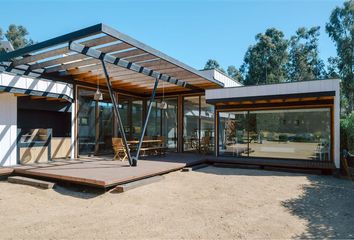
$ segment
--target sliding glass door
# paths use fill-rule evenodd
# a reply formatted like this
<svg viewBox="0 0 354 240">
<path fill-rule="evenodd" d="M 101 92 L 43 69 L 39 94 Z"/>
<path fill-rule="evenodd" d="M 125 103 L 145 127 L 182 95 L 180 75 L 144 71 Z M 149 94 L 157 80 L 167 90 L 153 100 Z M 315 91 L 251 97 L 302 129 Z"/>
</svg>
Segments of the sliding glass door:
<svg viewBox="0 0 354 240">
<path fill-rule="evenodd" d="M 152 108 L 149 119 L 146 135 L 150 138 L 154 139 L 160 136 L 163 136 L 165 143 L 165 145 L 169 151 L 177 151 L 177 115 L 178 111 L 177 98 L 165 98 L 163 99 L 158 99 L 153 103 Z"/>
<path fill-rule="evenodd" d="M 78 120 L 78 146 L 79 154 L 82 155 L 91 154 L 95 152 L 96 148 L 96 102 L 93 98 L 95 92 L 94 90 L 80 89 L 78 91 L 78 114 L 77 112 Z"/>
<path fill-rule="evenodd" d="M 327 161 L 331 159 L 331 112 L 329 108 L 318 108 L 314 109 L 301 109 L 267 110 L 240 112 L 219 112 L 219 155 L 226 155 L 273 158 L 290 159 L 315 160 Z M 235 153 L 234 149 L 243 150 Z"/>
<path fill-rule="evenodd" d="M 214 106 L 206 103 L 205 96 L 192 96 L 188 97 L 184 97 L 184 102 L 183 135 L 183 151 L 190 151 L 208 153 L 212 153 L 214 148 L 213 146 L 214 140 Z"/>
</svg>

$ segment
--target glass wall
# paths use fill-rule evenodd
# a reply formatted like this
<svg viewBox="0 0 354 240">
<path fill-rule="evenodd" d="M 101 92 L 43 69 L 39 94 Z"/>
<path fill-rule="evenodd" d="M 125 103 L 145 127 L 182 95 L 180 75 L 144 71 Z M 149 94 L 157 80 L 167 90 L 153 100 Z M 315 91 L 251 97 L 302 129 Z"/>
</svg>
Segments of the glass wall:
<svg viewBox="0 0 354 240">
<path fill-rule="evenodd" d="M 103 101 L 95 101 L 94 96 L 95 90 L 87 89 L 81 89 L 81 87 L 78 91 L 78 136 L 79 154 L 83 155 L 109 153 L 112 151 L 113 121 L 113 111 L 111 102 L 108 94 L 103 93 Z"/>
<path fill-rule="evenodd" d="M 142 128 L 143 105 L 143 101 L 141 100 L 133 100 L 132 103 L 132 137 L 133 139 L 137 139 L 140 137 Z"/>
<path fill-rule="evenodd" d="M 177 98 L 172 98 L 168 99 L 164 99 L 165 104 L 166 102 L 166 107 L 162 108 L 162 136 L 164 136 L 165 140 L 165 145 L 168 149 L 173 151 L 177 151 L 177 122 L 178 120 L 177 115 L 178 103 Z"/>
<path fill-rule="evenodd" d="M 78 91 L 78 142 L 79 154 L 90 154 L 95 152 L 96 140 L 96 121 L 95 123 L 96 115 L 96 102 L 93 98 L 95 92 L 94 90 L 80 89 Z"/>
<path fill-rule="evenodd" d="M 201 96 L 200 103 L 200 134 L 200 148 L 202 152 L 213 152 L 214 148 L 214 106 L 206 103 L 205 96 Z"/>
<path fill-rule="evenodd" d="M 280 110 L 249 111 L 247 112 L 219 112 L 219 154 L 231 154 L 241 156 L 258 157 L 281 158 L 311 160 L 330 160 L 331 138 L 331 113 L 329 108 L 320 108 L 316 109 L 302 109 Z M 240 148 L 238 143 L 242 137 L 241 143 L 247 150 L 240 154 L 234 154 L 232 149 L 235 144 Z"/>
<path fill-rule="evenodd" d="M 219 154 L 223 155 L 236 156 L 248 156 L 248 132 L 247 128 L 248 116 L 248 112 L 242 111 L 244 112 L 219 112 Z"/>
<path fill-rule="evenodd" d="M 118 94 L 118 110 L 122 121 L 127 139 L 130 139 L 131 129 L 131 125 L 130 120 L 131 122 L 130 105 L 130 97 L 123 95 Z M 119 130 L 118 129 L 118 134 L 117 136 L 121 137 L 121 134 Z"/>
<path fill-rule="evenodd" d="M 183 131 L 184 151 L 194 151 L 206 153 L 210 153 L 213 151 L 214 135 L 214 106 L 207 104 L 204 96 L 192 96 L 190 97 L 184 97 L 184 120 L 183 124 L 184 128 Z"/>
<path fill-rule="evenodd" d="M 193 96 L 191 97 L 184 97 L 184 120 L 183 125 L 184 127 L 183 131 L 184 151 L 199 151 L 200 147 L 199 143 L 200 129 L 199 125 L 200 105 L 200 97 L 198 96 Z"/>
<path fill-rule="evenodd" d="M 153 104 L 151 111 L 147 129 L 145 135 L 151 138 L 156 138 L 159 136 L 163 136 L 165 141 L 165 146 L 171 151 L 177 151 L 177 119 L 178 107 L 177 102 L 178 104 L 177 98 L 168 98 L 166 99 L 157 99 Z M 166 104 L 162 104 L 163 101 Z"/>
<path fill-rule="evenodd" d="M 145 135 L 151 137 L 161 136 L 161 115 L 162 117 L 160 105 L 161 100 L 159 99 L 158 99 L 154 102 L 153 103 L 152 108 L 150 113 L 149 120 Z M 148 108 L 150 100 L 147 103 L 147 108 Z"/>
<path fill-rule="evenodd" d="M 113 107 L 109 97 L 108 94 L 104 94 L 104 100 L 99 102 L 98 103 L 97 101 L 99 114 L 98 119 L 98 135 L 99 133 L 98 142 L 98 147 L 97 152 L 101 154 L 105 153 L 109 153 L 112 152 L 112 147 L 113 125 Z"/>
</svg>

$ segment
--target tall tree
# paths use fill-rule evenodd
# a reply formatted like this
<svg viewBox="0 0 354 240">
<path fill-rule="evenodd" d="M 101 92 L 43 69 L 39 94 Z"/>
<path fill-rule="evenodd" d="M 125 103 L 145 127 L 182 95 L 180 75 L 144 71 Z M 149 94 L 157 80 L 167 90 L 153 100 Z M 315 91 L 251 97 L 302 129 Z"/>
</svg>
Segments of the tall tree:
<svg viewBox="0 0 354 240">
<path fill-rule="evenodd" d="M 221 71 L 225 73 L 225 71 L 216 60 L 212 59 L 209 59 L 206 63 L 204 67 L 204 70 L 216 69 Z"/>
<path fill-rule="evenodd" d="M 328 61 L 326 73 L 326 78 L 332 78 L 332 79 L 336 78 L 340 78 L 339 70 L 338 65 L 339 61 L 338 57 L 330 57 L 329 59 L 328 57 Z"/>
<path fill-rule="evenodd" d="M 243 78 L 241 72 L 234 66 L 232 65 L 227 68 L 227 72 L 228 76 L 240 82 L 243 82 Z"/>
<path fill-rule="evenodd" d="M 27 36 L 29 33 L 25 27 L 21 26 L 22 25 L 16 26 L 15 24 L 11 24 L 5 34 L 6 39 L 9 41 L 10 41 L 14 48 L 15 49 L 21 48 L 29 45 L 33 44 L 33 40 L 27 38 Z"/>
<path fill-rule="evenodd" d="M 298 29 L 295 35 L 290 38 L 289 45 L 289 59 L 287 65 L 287 69 L 288 79 L 292 81 L 298 81 L 316 79 L 320 79 L 325 77 L 325 67 L 323 62 L 319 56 L 318 44 L 320 32 L 319 33 L 320 28 L 319 26 L 308 29 L 303 27 Z"/>
<path fill-rule="evenodd" d="M 336 7 L 332 12 L 330 16 L 329 23 L 326 24 L 326 30 L 329 35 L 336 44 L 338 58 L 339 60 L 338 65 L 340 76 L 342 80 L 342 86 L 343 92 L 346 98 L 348 103 L 347 112 L 349 113 L 354 111 L 354 65 L 353 67 L 354 59 L 354 0 L 345 1 L 342 7 Z"/>
<path fill-rule="evenodd" d="M 4 39 L 3 38 L 3 32 L 1 26 L 0 28 L 0 40 Z"/>
<path fill-rule="evenodd" d="M 272 83 L 277 83 L 285 80 L 286 76 L 286 71 L 285 67 L 287 60 L 287 50 L 288 42 L 284 37 L 284 33 L 274 28 L 271 28 L 266 30 L 264 34 L 260 33 L 256 35 L 256 44 L 249 47 L 245 55 L 244 60 L 244 64 L 240 67 L 245 76 L 244 85 L 252 85 Z"/>
</svg>

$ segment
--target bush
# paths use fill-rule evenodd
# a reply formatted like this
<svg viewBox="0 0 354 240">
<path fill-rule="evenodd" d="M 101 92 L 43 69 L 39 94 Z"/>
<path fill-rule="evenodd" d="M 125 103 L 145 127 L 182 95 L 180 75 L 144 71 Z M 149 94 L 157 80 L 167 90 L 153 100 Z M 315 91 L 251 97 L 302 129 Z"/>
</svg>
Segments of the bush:
<svg viewBox="0 0 354 240">
<path fill-rule="evenodd" d="M 350 151 L 352 154 L 354 151 L 354 112 L 353 112 L 341 120 L 340 125 L 341 131 L 341 150 L 346 149 Z"/>
</svg>

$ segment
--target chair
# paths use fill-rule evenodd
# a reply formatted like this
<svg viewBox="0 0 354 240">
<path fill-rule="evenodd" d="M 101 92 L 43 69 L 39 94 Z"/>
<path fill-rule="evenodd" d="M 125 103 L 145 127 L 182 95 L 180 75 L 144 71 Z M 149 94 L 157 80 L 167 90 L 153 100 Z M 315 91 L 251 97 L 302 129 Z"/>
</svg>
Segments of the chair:
<svg viewBox="0 0 354 240">
<path fill-rule="evenodd" d="M 158 143 L 157 149 L 157 153 L 159 153 L 161 155 L 165 155 L 166 153 L 165 138 L 164 136 L 159 136 L 158 135 L 157 140 L 159 140 L 162 142 Z"/>
<path fill-rule="evenodd" d="M 122 161 L 126 160 L 128 156 L 125 148 L 123 144 L 122 138 L 112 138 L 112 146 L 115 154 L 113 159 L 118 159 Z"/>
<path fill-rule="evenodd" d="M 201 152 L 203 152 L 205 154 L 209 152 L 211 144 L 210 137 L 211 136 L 204 136 L 203 138 L 202 136 L 201 143 Z"/>
</svg>

